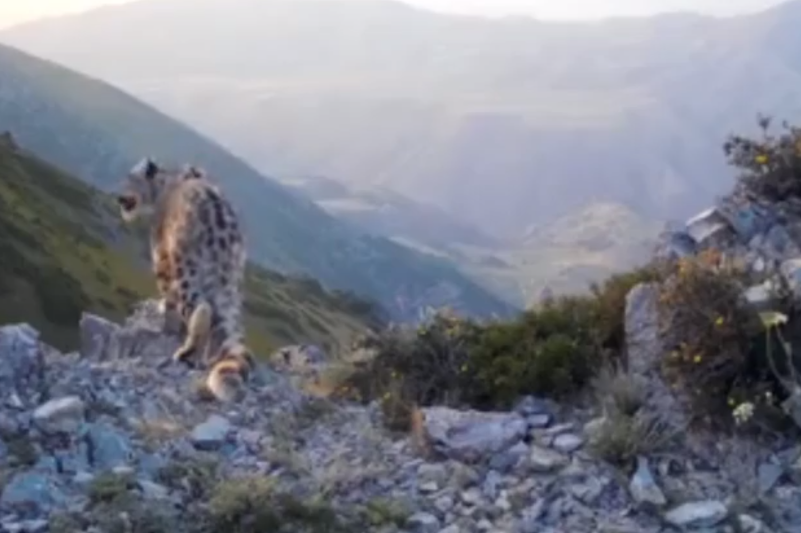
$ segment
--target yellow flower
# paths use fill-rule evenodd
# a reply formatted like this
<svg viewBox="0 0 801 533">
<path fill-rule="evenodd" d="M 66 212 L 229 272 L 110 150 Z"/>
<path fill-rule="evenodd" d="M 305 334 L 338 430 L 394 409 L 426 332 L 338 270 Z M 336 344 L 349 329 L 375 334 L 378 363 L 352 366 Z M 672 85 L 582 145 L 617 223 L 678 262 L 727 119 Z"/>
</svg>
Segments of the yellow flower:
<svg viewBox="0 0 801 533">
<path fill-rule="evenodd" d="M 468 368 L 469 367 L 465 364 L 461 366 L 461 372 L 467 372 Z"/>
<path fill-rule="evenodd" d="M 715 321 L 715 325 L 719 327 L 723 325 L 724 323 L 724 319 L 721 315 L 721 317 L 718 317 Z"/>
<path fill-rule="evenodd" d="M 768 161 L 768 156 L 764 154 L 759 154 L 761 155 L 757 155 L 755 159 L 756 163 L 761 164 L 766 164 Z"/>
<path fill-rule="evenodd" d="M 699 355 L 697 355 L 693 358 L 693 362 L 697 364 L 701 362 L 702 361 L 702 357 L 699 353 Z"/>
</svg>

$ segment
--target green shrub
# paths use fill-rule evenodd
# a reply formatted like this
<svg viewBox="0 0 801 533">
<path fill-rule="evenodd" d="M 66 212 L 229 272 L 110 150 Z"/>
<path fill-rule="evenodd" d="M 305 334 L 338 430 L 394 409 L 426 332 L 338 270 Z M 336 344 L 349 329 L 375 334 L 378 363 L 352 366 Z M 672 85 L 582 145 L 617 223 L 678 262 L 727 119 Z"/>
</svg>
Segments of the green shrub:
<svg viewBox="0 0 801 533">
<path fill-rule="evenodd" d="M 643 377 L 624 370 L 618 365 L 610 365 L 603 368 L 593 380 L 592 388 L 597 404 L 602 406 L 603 418 L 599 419 L 594 430 L 589 432 L 589 449 L 598 457 L 620 467 L 632 467 L 637 455 L 647 455 L 665 450 L 677 435 L 677 429 L 670 426 L 661 414 L 646 410 L 647 388 Z"/>
<path fill-rule="evenodd" d="M 707 252 L 696 258 L 677 261 L 670 277 L 662 286 L 659 302 L 660 320 L 669 342 L 669 349 L 663 362 L 664 373 L 673 386 L 681 390 L 690 398 L 696 419 L 711 422 L 723 428 L 732 422 L 732 408 L 744 402 L 752 402 L 767 398 L 781 399 L 782 393 L 766 351 L 765 328 L 756 312 L 748 304 L 742 295 L 746 284 L 743 272 L 733 266 L 723 264 L 715 252 Z"/>
<path fill-rule="evenodd" d="M 208 504 L 209 512 L 207 533 L 260 533 L 264 532 L 319 533 L 335 533 L 347 531 L 333 510 L 323 503 L 308 501 L 302 502 L 290 495 L 276 491 L 268 477 L 250 476 L 223 481 L 216 487 Z"/>
<path fill-rule="evenodd" d="M 738 135 L 730 135 L 724 144 L 724 151 L 729 163 L 740 170 L 739 182 L 750 192 L 771 201 L 780 201 L 792 198 L 801 198 L 801 128 L 791 126 L 785 122 L 782 131 L 777 135 L 770 134 L 771 118 L 761 117 L 757 120 L 761 131 L 759 138 L 750 138 Z"/>
<path fill-rule="evenodd" d="M 624 315 L 626 294 L 636 283 L 657 279 L 661 272 L 655 268 L 649 267 L 612 277 L 602 284 L 592 286 L 588 295 L 552 298 L 512 319 L 479 323 L 444 312 L 437 313 L 419 328 L 391 328 L 371 340 L 366 347 L 374 351 L 375 357 L 365 363 L 346 380 L 340 392 L 365 400 L 379 399 L 387 423 L 393 429 L 406 429 L 415 407 L 435 404 L 481 408 L 507 407 L 522 395 L 530 394 L 568 397 L 581 390 L 604 362 L 618 358 L 624 348 Z"/>
</svg>

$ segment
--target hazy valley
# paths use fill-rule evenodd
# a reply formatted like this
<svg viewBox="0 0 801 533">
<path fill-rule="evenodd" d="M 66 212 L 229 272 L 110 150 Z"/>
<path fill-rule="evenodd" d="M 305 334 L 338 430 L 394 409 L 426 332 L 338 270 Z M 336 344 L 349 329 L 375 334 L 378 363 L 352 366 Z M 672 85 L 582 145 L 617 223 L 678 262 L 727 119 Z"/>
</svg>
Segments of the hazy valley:
<svg viewBox="0 0 801 533">
<path fill-rule="evenodd" d="M 792 21 L 801 21 L 801 3 L 793 1 L 756 14 L 722 19 L 686 14 L 584 23 L 548 23 L 520 17 L 496 20 L 435 14 L 390 1 L 237 0 L 238 10 L 219 0 L 142 2 L 34 23 L 0 33 L 0 40 L 116 84 L 205 133 L 258 170 L 285 182 L 321 175 L 355 192 L 324 199 L 312 188 L 305 192 L 326 210 L 372 232 L 449 257 L 460 269 L 515 301 L 544 270 L 524 266 L 557 255 L 558 271 L 575 272 L 578 285 L 597 263 L 599 250 L 533 243 L 525 235 L 530 228 L 554 224 L 600 205 L 618 205 L 608 213 L 628 213 L 648 228 L 689 215 L 707 204 L 733 183 L 720 147 L 729 131 L 751 131 L 758 111 L 792 119 L 801 113 L 799 48 Z M 602 263 L 620 269 L 639 254 L 610 249 Z M 204 45 L 191 45 L 177 38 L 190 19 L 192 30 L 204 34 Z M 137 21 L 147 19 L 149 39 L 136 37 Z M 641 243 L 639 230 L 610 239 Z M 626 233 L 630 226 L 609 223 L 617 231 Z M 561 277 L 544 280 L 559 286 Z"/>
</svg>

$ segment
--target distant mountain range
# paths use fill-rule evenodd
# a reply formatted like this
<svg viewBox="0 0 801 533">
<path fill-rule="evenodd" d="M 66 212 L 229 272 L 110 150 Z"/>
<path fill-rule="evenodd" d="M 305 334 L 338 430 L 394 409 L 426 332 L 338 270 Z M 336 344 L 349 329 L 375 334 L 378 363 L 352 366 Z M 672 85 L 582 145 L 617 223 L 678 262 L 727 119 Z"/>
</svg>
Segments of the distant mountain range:
<svg viewBox="0 0 801 533">
<path fill-rule="evenodd" d="M 448 305 L 467 313 L 480 316 L 510 313 L 513 308 L 466 277 L 446 261 L 413 251 L 382 237 L 368 234 L 332 217 L 309 201 L 300 199 L 274 181 L 260 174 L 213 142 L 180 123 L 106 84 L 5 46 L 0 46 L 0 131 L 10 130 L 23 146 L 102 190 L 112 190 L 136 161 L 144 155 L 150 155 L 169 165 L 192 161 L 207 168 L 243 213 L 252 259 L 282 272 L 300 274 L 319 280 L 331 288 L 348 290 L 376 301 L 396 319 L 415 319 L 425 307 Z"/>
<path fill-rule="evenodd" d="M 685 14 L 584 23 L 545 22 L 518 17 L 495 20 L 436 14 L 391 1 L 343 0 L 148 0 L 30 24 L 0 33 L 1 40 L 117 84 L 203 131 L 261 170 L 273 175 L 322 175 L 364 190 L 375 186 L 433 206 L 495 238 L 519 240 L 530 225 L 548 223 L 595 202 L 614 202 L 654 220 L 683 217 L 703 207 L 732 183 L 720 147 L 728 132 L 750 130 L 758 111 L 797 121 L 801 116 L 801 1 L 791 1 L 757 14 L 723 19 Z"/>
</svg>

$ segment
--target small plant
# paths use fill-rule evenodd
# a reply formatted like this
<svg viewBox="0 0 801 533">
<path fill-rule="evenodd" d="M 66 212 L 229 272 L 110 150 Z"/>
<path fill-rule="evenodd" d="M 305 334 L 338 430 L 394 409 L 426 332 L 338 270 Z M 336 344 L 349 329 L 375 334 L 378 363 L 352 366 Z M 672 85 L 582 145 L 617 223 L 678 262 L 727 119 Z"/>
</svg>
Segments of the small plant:
<svg viewBox="0 0 801 533">
<path fill-rule="evenodd" d="M 93 479 L 89 487 L 88 493 L 89 499 L 92 504 L 108 503 L 118 500 L 127 496 L 133 486 L 132 476 L 110 472 L 104 472 Z"/>
<path fill-rule="evenodd" d="M 638 455 L 646 455 L 660 451 L 670 444 L 677 435 L 676 428 L 671 427 L 659 414 L 646 411 L 645 405 L 647 392 L 645 383 L 642 377 L 626 371 L 616 364 L 611 364 L 604 367 L 592 383 L 594 394 L 603 411 L 603 416 L 595 432 L 591 436 L 589 444 L 591 450 L 599 457 L 613 464 L 620 466 L 630 466 Z"/>
<path fill-rule="evenodd" d="M 209 501 L 208 533 L 240 533 L 285 532 L 334 533 L 342 531 L 342 526 L 336 514 L 327 506 L 319 502 L 310 501 L 302 502 L 290 495 L 277 492 L 270 479 L 265 477 L 250 476 L 225 480 L 216 487 Z"/>
<path fill-rule="evenodd" d="M 777 135 L 770 134 L 772 120 L 768 117 L 758 117 L 758 124 L 761 135 L 757 138 L 750 138 L 738 135 L 730 135 L 722 147 L 730 165 L 742 170 L 738 182 L 753 194 L 770 201 L 784 201 L 790 198 L 801 198 L 801 129 L 790 125 L 786 121 L 783 125 L 783 130 Z"/>
<path fill-rule="evenodd" d="M 612 363 L 603 367 L 593 381 L 592 386 L 598 403 L 605 413 L 618 413 L 624 416 L 634 416 L 645 404 L 647 391 L 644 377 L 623 371 L 618 364 Z"/>
<path fill-rule="evenodd" d="M 379 527 L 389 525 L 393 525 L 399 528 L 404 527 L 411 513 L 408 507 L 402 502 L 397 500 L 379 499 L 374 499 L 366 504 L 363 511 L 363 520 L 372 527 Z"/>
<path fill-rule="evenodd" d="M 748 386 L 746 381 L 761 380 L 765 376 L 752 374 L 752 341 L 760 328 L 757 315 L 752 310 L 742 296 L 745 285 L 742 273 L 734 267 L 721 264 L 717 254 L 709 252 L 695 258 L 680 259 L 675 265 L 671 276 L 661 287 L 659 306 L 661 324 L 673 349 L 667 354 L 663 365 L 669 380 L 691 398 L 697 414 L 704 418 L 718 419 L 718 415 L 729 411 L 728 400 L 737 389 Z"/>
<path fill-rule="evenodd" d="M 658 415 L 647 413 L 641 410 L 630 417 L 619 412 L 610 413 L 603 421 L 597 431 L 592 437 L 589 443 L 590 449 L 600 458 L 612 464 L 623 467 L 631 465 L 638 455 L 644 456 L 667 449 L 677 435 L 676 429 L 671 427 Z"/>
</svg>

